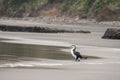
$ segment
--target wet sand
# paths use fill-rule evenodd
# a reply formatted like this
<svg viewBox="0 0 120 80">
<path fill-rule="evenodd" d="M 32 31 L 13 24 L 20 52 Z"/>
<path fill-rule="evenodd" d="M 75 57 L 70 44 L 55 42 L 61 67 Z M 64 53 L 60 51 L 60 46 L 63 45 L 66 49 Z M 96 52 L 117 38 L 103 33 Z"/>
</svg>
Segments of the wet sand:
<svg viewBox="0 0 120 80">
<path fill-rule="evenodd" d="M 101 39 L 101 37 L 104 33 L 104 31 L 108 28 L 106 27 L 92 28 L 88 26 L 89 27 L 83 28 L 85 27 L 79 27 L 79 29 L 88 29 L 92 31 L 92 33 L 91 34 L 69 33 L 59 33 L 55 34 L 41 33 L 42 34 L 36 33 L 30 33 L 10 32 L 0 32 L 0 38 L 9 39 L 14 39 L 12 40 L 6 40 L 3 42 L 10 43 L 26 44 L 39 45 L 46 45 L 48 44 L 41 44 L 45 41 L 48 41 L 49 43 L 48 45 L 59 46 L 67 47 L 68 49 L 64 51 L 70 52 L 70 47 L 72 44 L 76 44 L 77 46 L 77 50 L 81 52 L 81 54 L 89 56 L 96 56 L 101 58 L 99 59 L 93 59 L 81 60 L 81 62 L 76 62 L 73 60 L 59 60 L 45 59 L 41 59 L 43 64 L 38 63 L 40 62 L 35 63 L 33 62 L 29 62 L 29 64 L 25 62 L 23 62 L 20 64 L 17 63 L 17 67 L 12 67 L 0 68 L 0 79 L 3 80 L 10 80 L 8 79 L 17 80 L 34 80 L 32 79 L 39 80 L 41 79 L 46 80 L 52 80 L 50 79 L 59 80 L 103 80 L 119 80 L 120 78 L 120 40 L 113 40 Z M 31 64 L 36 64 L 38 67 L 31 66 Z M 24 65 L 27 64 L 26 67 L 21 65 Z M 74 28 L 72 27 L 72 25 L 70 29 Z M 56 43 L 53 42 L 55 41 Z"/>
</svg>

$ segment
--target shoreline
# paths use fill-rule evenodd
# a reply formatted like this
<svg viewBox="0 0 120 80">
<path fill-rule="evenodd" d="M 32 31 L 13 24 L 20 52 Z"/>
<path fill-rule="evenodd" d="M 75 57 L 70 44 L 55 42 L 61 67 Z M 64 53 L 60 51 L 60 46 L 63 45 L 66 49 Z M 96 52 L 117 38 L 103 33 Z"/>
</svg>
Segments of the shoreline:
<svg viewBox="0 0 120 80">
<path fill-rule="evenodd" d="M 92 25 L 99 25 L 111 27 L 120 27 L 120 21 L 104 21 L 98 22 L 93 19 L 78 19 L 66 17 L 67 18 L 58 18 L 54 17 L 56 18 L 52 17 L 31 17 L 17 18 L 2 17 L 0 19 L 0 25 L 3 24 L 4 25 L 5 24 L 12 25 L 8 23 L 10 22 L 11 24 L 13 20 L 14 21 L 16 21 L 13 23 L 18 22 L 16 23 L 21 23 L 21 21 L 22 21 L 23 25 L 25 21 L 27 26 L 28 25 L 29 27 L 28 21 L 30 24 L 31 25 L 36 26 L 40 24 L 38 23 L 42 23 L 50 25 L 51 24 L 57 24 L 61 25 L 59 24 L 66 25 L 64 24 L 69 25 L 85 25 L 83 24 Z M 5 21 L 6 23 L 3 22 Z M 22 24 L 18 24 L 21 25 L 22 25 Z M 1 23 L 2 21 L 3 23 Z"/>
</svg>

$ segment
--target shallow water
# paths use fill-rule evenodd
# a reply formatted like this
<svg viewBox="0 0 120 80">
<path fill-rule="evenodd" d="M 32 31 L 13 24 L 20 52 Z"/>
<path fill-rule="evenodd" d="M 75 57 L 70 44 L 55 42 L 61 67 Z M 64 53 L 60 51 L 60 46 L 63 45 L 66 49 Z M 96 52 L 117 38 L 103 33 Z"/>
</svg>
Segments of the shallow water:
<svg viewBox="0 0 120 80">
<path fill-rule="evenodd" d="M 61 60 L 69 60 L 74 58 L 70 55 L 70 53 L 62 51 L 62 49 L 67 49 L 69 48 L 63 47 L 49 46 L 37 45 L 23 44 L 9 43 L 1 42 L 1 40 L 5 40 L 4 39 L 0 39 L 0 66 L 1 65 L 6 64 L 4 65 L 8 64 L 7 65 L 9 64 L 9 66 L 15 63 L 22 62 L 20 61 L 27 63 L 26 61 L 30 62 L 31 61 L 32 63 L 35 62 L 39 63 L 41 62 L 41 59 L 46 59 Z M 58 64 L 52 64 L 53 65 L 60 65 Z M 37 65 L 39 64 L 37 64 L 35 63 L 33 64 Z M 19 66 L 20 66 L 20 64 L 16 64 Z M 48 64 L 48 65 L 52 65 L 50 64 Z M 39 66 L 40 65 L 41 65 L 40 63 Z"/>
<path fill-rule="evenodd" d="M 37 41 L 38 42 L 39 42 L 37 46 L 37 43 L 33 44 L 30 44 L 31 39 L 27 39 L 27 42 L 29 42 L 29 44 L 19 43 L 10 43 L 10 41 L 13 41 L 18 42 L 22 40 L 20 39 L 16 40 L 12 39 L 5 39 L 1 38 L 0 41 L 0 67 L 6 67 L 10 68 L 13 67 L 11 68 L 18 67 L 35 67 L 33 68 L 39 67 L 37 68 L 54 66 L 59 66 L 63 65 L 63 63 L 61 63 L 61 61 L 67 62 L 66 61 L 68 62 L 64 64 L 67 64 L 69 64 L 69 60 L 71 65 L 71 61 L 74 61 L 72 56 L 70 52 L 67 52 L 71 49 L 69 47 L 65 47 L 45 45 L 40 45 L 42 41 Z M 88 58 L 95 59 L 99 59 L 99 57 L 93 56 L 87 56 Z M 33 40 L 32 42 L 37 42 L 35 41 L 37 40 Z M 58 45 L 60 44 L 58 41 L 57 43 L 59 43 Z M 26 40 L 25 38 L 24 40 Z M 57 63 L 56 61 L 57 59 Z M 59 61 L 60 60 L 60 63 Z"/>
</svg>

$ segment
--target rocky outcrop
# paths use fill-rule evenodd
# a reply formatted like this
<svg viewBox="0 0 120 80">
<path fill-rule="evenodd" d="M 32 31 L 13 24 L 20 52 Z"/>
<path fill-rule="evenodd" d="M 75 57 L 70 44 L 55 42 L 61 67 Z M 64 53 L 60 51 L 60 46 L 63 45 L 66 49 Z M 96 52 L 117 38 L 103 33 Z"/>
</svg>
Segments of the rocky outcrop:
<svg viewBox="0 0 120 80">
<path fill-rule="evenodd" d="M 120 39 L 120 27 L 119 29 L 117 28 L 108 28 L 105 33 L 103 37 L 101 38 L 110 39 Z"/>
<path fill-rule="evenodd" d="M 45 27 L 40 27 L 34 26 L 28 27 L 22 26 L 18 26 L 4 25 L 0 25 L 0 31 L 5 31 L 18 32 L 30 32 L 43 33 L 92 33 L 90 31 L 78 30 L 77 31 L 73 30 L 57 29 Z"/>
</svg>

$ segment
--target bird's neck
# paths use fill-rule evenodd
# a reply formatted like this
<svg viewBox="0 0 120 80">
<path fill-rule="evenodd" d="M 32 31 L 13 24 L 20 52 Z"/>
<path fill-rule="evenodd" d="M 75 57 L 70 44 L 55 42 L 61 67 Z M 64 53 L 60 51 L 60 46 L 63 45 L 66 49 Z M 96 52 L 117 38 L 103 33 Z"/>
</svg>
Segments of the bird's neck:
<svg viewBox="0 0 120 80">
<path fill-rule="evenodd" d="M 74 55 L 75 51 L 75 48 L 72 48 L 71 51 L 72 56 L 75 58 L 76 58 L 75 53 Z"/>
<path fill-rule="evenodd" d="M 70 50 L 73 52 L 75 52 L 76 48 L 74 47 Z"/>
</svg>

